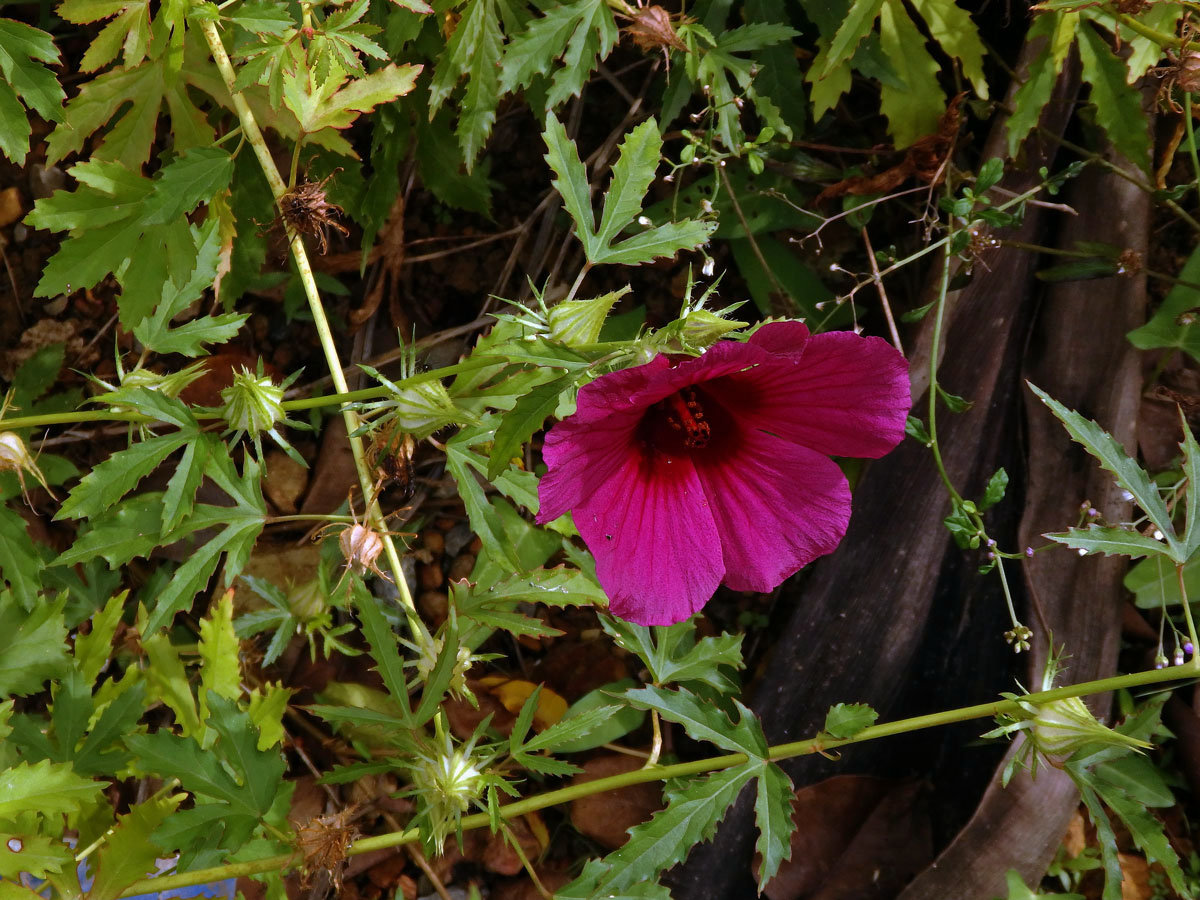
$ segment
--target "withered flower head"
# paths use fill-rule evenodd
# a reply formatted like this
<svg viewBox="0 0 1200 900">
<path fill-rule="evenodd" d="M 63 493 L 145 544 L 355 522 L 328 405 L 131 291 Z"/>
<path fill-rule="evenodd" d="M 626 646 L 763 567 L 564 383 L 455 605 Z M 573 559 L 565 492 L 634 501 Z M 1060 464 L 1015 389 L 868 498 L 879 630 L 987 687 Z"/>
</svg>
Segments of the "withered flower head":
<svg viewBox="0 0 1200 900">
<path fill-rule="evenodd" d="M 349 234 L 349 230 L 334 218 L 343 215 L 343 210 L 338 206 L 328 202 L 325 189 L 330 176 L 319 182 L 304 182 L 295 186 L 281 197 L 279 203 L 284 220 L 289 227 L 299 234 L 317 236 L 321 253 L 325 254 L 328 249 L 327 228 L 333 228 L 344 236 Z"/>
<path fill-rule="evenodd" d="M 686 53 L 687 47 L 676 33 L 669 12 L 661 6 L 652 5 L 634 10 L 631 24 L 625 29 L 639 48 L 651 52 L 661 48 L 665 56 L 669 56 L 669 49 L 675 49 Z"/>
</svg>

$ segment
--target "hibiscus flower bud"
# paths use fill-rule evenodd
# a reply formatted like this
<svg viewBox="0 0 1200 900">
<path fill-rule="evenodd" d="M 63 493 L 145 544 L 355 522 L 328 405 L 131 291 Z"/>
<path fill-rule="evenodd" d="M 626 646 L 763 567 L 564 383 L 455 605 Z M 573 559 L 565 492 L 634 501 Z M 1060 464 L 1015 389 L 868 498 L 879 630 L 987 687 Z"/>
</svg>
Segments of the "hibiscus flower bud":
<svg viewBox="0 0 1200 900">
<path fill-rule="evenodd" d="M 1116 731 L 1100 723 L 1079 697 L 1070 697 L 1035 706 L 1029 738 L 1039 752 L 1052 764 L 1059 765 L 1084 746 L 1097 744 L 1129 747 L 1138 749 L 1151 747 L 1148 743 Z"/>
<path fill-rule="evenodd" d="M 273 383 L 270 377 L 261 373 L 255 374 L 243 368 L 241 372 L 235 373 L 232 384 L 221 392 L 221 398 L 224 402 L 221 412 L 231 432 L 249 433 L 253 437 L 265 432 L 273 431 L 276 423 L 284 419 L 285 412 L 282 406 L 284 391 L 282 387 Z"/>
<path fill-rule="evenodd" d="M 446 837 L 458 829 L 461 816 L 481 794 L 483 789 L 482 767 L 483 762 L 474 758 L 472 742 L 455 748 L 448 734 L 443 734 L 441 744 L 434 753 L 421 754 L 411 773 L 416 794 L 427 806 L 423 812 L 428 821 L 432 842 L 440 855 Z"/>
<path fill-rule="evenodd" d="M 571 347 L 578 347 L 594 343 L 598 340 L 605 320 L 617 300 L 632 289 L 627 286 L 621 289 L 592 299 L 562 301 L 551 308 L 547 315 L 551 337 Z"/>
<path fill-rule="evenodd" d="M 390 418 L 400 430 L 412 435 L 415 440 L 422 440 L 448 425 L 463 421 L 464 415 L 456 406 L 442 383 L 438 381 L 427 381 L 402 389 L 380 407 L 386 406 L 390 411 Z"/>
<path fill-rule="evenodd" d="M 317 618 L 326 611 L 327 603 L 326 598 L 321 586 L 319 579 L 313 579 L 291 589 L 286 598 L 287 605 L 291 613 L 299 620 L 304 623 L 310 622 Z"/>
<path fill-rule="evenodd" d="M 723 318 L 707 310 L 697 309 L 688 313 L 683 322 L 682 336 L 685 344 L 698 349 L 706 348 L 717 342 L 725 335 L 745 326 L 749 323 Z"/>
</svg>

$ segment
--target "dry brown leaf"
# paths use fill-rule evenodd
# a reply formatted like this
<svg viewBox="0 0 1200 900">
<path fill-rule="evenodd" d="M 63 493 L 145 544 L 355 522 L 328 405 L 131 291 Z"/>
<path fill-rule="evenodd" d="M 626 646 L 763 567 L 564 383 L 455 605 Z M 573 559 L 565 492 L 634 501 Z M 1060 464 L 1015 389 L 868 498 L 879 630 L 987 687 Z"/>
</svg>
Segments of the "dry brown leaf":
<svg viewBox="0 0 1200 900">
<path fill-rule="evenodd" d="M 628 838 L 627 830 L 647 820 L 662 807 L 661 786 L 648 783 L 634 785 L 581 798 L 570 804 L 570 820 L 578 831 L 607 848 L 614 849 L 623 845 Z M 621 754 L 612 754 L 594 758 L 583 764 L 583 772 L 573 777 L 571 785 L 582 784 L 602 778 L 637 770 L 644 764 L 642 759 Z"/>
<path fill-rule="evenodd" d="M 778 875 L 767 885 L 765 895 L 772 900 L 868 900 L 894 897 L 902 886 L 933 857 L 931 827 L 920 798 L 923 788 L 917 783 L 846 774 L 798 790 L 793 805 L 793 819 L 798 826 L 792 837 L 792 858 L 781 865 Z"/>
</svg>

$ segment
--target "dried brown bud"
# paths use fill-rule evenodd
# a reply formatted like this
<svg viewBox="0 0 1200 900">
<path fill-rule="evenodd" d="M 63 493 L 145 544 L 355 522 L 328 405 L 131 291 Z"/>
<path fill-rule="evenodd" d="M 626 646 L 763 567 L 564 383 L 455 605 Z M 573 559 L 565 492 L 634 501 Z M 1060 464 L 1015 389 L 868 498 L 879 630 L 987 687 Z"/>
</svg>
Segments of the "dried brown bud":
<svg viewBox="0 0 1200 900">
<path fill-rule="evenodd" d="M 292 188 L 280 198 L 279 204 L 285 223 L 297 233 L 317 237 L 321 253 L 325 254 L 328 249 L 327 228 L 333 228 L 344 236 L 349 234 L 349 230 L 334 218 L 343 214 L 343 210 L 338 206 L 328 202 L 325 190 L 327 178 L 319 182 L 304 182 Z"/>
</svg>

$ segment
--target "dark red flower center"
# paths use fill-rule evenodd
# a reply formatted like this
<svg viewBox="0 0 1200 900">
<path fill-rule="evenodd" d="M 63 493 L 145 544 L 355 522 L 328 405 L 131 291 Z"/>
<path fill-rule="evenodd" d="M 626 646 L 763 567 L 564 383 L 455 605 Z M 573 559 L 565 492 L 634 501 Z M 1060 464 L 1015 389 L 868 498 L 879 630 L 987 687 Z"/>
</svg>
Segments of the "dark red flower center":
<svg viewBox="0 0 1200 900">
<path fill-rule="evenodd" d="M 683 439 L 684 446 L 690 449 L 703 448 L 707 445 L 711 436 L 711 426 L 706 420 L 703 406 L 697 395 L 695 388 L 686 388 L 663 401 L 667 425 Z"/>
<path fill-rule="evenodd" d="M 708 455 L 728 444 L 728 440 L 736 430 L 729 414 L 715 398 L 700 388 L 692 386 L 676 392 L 648 409 L 639 429 L 641 437 L 650 449 L 669 456 L 684 456 L 703 451 Z"/>
</svg>

